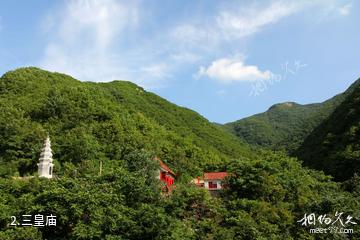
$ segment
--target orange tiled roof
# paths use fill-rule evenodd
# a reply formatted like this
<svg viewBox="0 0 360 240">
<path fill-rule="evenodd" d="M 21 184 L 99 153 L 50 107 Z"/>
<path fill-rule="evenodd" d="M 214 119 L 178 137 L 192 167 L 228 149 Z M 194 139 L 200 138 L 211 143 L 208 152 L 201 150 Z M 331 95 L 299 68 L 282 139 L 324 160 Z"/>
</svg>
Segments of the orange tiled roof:
<svg viewBox="0 0 360 240">
<path fill-rule="evenodd" d="M 175 173 L 164 163 L 159 159 L 158 158 L 160 165 L 160 167 L 164 169 L 166 171 L 170 173 L 175 176 Z"/>
<path fill-rule="evenodd" d="M 226 172 L 211 172 L 207 173 L 204 173 L 204 180 L 223 180 L 227 175 L 228 177 L 228 173 Z"/>
</svg>

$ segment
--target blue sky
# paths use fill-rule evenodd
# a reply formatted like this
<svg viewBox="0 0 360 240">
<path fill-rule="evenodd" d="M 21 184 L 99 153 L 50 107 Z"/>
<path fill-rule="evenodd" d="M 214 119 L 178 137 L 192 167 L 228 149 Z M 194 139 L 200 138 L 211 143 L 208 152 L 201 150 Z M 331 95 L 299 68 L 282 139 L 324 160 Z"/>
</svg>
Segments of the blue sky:
<svg viewBox="0 0 360 240">
<path fill-rule="evenodd" d="M 34 1 L 6 0 L 0 2 L 0 73 L 24 66 L 37 66 L 48 70 L 66 73 L 84 81 L 130 80 L 179 105 L 195 110 L 211 121 L 223 123 L 236 120 L 266 110 L 275 103 L 293 101 L 303 104 L 323 101 L 344 90 L 360 76 L 360 28 L 359 1 L 347 0 L 283 1 L 211 1 L 207 0 L 171 1 L 150 0 L 144 1 L 90 0 L 68 1 Z"/>
</svg>

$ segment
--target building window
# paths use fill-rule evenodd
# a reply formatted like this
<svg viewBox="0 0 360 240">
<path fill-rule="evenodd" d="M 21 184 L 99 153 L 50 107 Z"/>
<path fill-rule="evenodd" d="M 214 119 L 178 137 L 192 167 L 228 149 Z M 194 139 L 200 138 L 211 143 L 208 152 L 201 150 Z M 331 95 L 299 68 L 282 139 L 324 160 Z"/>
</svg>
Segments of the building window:
<svg viewBox="0 0 360 240">
<path fill-rule="evenodd" d="M 217 188 L 217 183 L 215 182 L 209 182 L 209 187 L 210 189 L 215 188 Z"/>
<path fill-rule="evenodd" d="M 52 167 L 49 167 L 49 175 L 52 175 Z"/>
</svg>

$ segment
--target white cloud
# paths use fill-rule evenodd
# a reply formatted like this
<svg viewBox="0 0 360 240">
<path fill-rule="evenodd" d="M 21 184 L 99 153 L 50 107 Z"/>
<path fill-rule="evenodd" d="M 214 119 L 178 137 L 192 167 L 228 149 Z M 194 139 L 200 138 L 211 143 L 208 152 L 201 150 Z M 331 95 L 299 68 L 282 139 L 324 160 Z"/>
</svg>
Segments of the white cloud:
<svg viewBox="0 0 360 240">
<path fill-rule="evenodd" d="M 302 6 L 293 2 L 273 2 L 268 6 L 264 8 L 248 8 L 242 11 L 222 11 L 216 19 L 217 24 L 219 28 L 224 34 L 228 38 L 238 38 L 248 36 L 253 34 L 259 31 L 263 27 L 267 25 L 276 23 L 281 19 L 294 13 L 300 10 Z"/>
<path fill-rule="evenodd" d="M 171 32 L 170 38 L 176 47 L 182 51 L 187 53 L 188 56 L 202 56 L 200 60 L 206 59 L 217 58 L 225 53 L 226 55 L 231 48 L 232 53 L 241 53 L 245 51 L 247 37 L 251 36 L 261 31 L 264 27 L 276 23 L 282 19 L 300 11 L 305 7 L 307 3 L 300 3 L 293 1 L 289 2 L 279 1 L 274 1 L 266 5 L 253 4 L 244 6 L 227 7 L 217 11 L 213 16 L 201 19 L 196 18 L 188 21 L 182 22 L 176 26 Z M 256 76 L 260 77 L 260 71 L 254 76 L 255 72 L 251 65 L 249 69 L 247 66 L 241 68 L 241 72 L 250 71 L 253 73 L 242 77 L 224 74 L 223 72 L 220 77 L 220 73 L 211 75 L 211 70 L 219 65 L 216 65 L 209 69 L 202 68 L 203 71 L 208 70 L 207 75 L 212 78 L 225 79 L 231 79 L 228 81 L 238 81 L 245 78 L 251 79 Z M 212 64 L 224 64 L 224 58 L 221 62 L 216 61 Z M 189 63 L 196 63 L 199 59 L 193 59 L 193 62 L 189 61 Z M 201 72 L 195 74 L 196 79 Z M 240 64 L 235 64 L 236 69 Z"/>
<path fill-rule="evenodd" d="M 339 8 L 338 10 L 339 14 L 345 16 L 349 14 L 352 7 L 352 4 L 350 3 L 345 5 L 344 5 Z"/>
<path fill-rule="evenodd" d="M 136 24 L 137 20 L 137 9 L 134 7 L 121 4 L 114 0 L 104 0 L 100 1 L 92 0 L 81 0 L 77 1 L 69 1 L 65 10 L 60 27 L 59 33 L 64 41 L 69 42 L 73 42 L 77 37 L 86 35 L 87 34 L 94 38 L 96 46 L 100 48 L 105 48 L 110 45 L 117 33 L 118 33 L 129 25 Z"/>
<path fill-rule="evenodd" d="M 273 74 L 269 71 L 263 71 L 259 70 L 257 66 L 251 65 L 247 65 L 241 60 L 231 59 L 227 58 L 224 58 L 213 61 L 210 66 L 206 67 L 201 66 L 196 76 L 201 77 L 206 76 L 212 79 L 215 79 L 223 83 L 240 82 L 244 82 L 262 80 L 268 80 Z"/>
<path fill-rule="evenodd" d="M 141 21 L 141 10 L 137 2 L 123 2 L 115 0 L 80 0 L 66 2 L 63 8 L 52 13 L 44 18 L 45 23 L 42 28 L 49 36 L 53 36 L 45 47 L 43 56 L 39 63 L 40 67 L 53 71 L 63 72 L 85 81 L 105 82 L 115 80 L 127 80 L 132 81 L 148 89 L 163 87 L 166 80 L 172 78 L 172 63 L 158 57 L 168 50 L 160 47 L 165 40 L 156 38 L 156 36 L 150 36 L 153 38 L 136 41 L 128 36 L 136 33 Z"/>
<path fill-rule="evenodd" d="M 49 70 L 68 73 L 81 80 L 100 81 L 110 81 L 114 79 L 123 79 L 130 80 L 147 88 L 152 88 L 164 85 L 163 83 L 185 69 L 197 68 L 200 62 L 206 63 L 210 60 L 236 53 L 241 53 L 245 52 L 248 37 L 260 32 L 266 27 L 275 24 L 283 19 L 312 5 L 307 1 L 272 1 L 268 3 L 240 4 L 231 7 L 220 4 L 216 6 L 214 12 L 196 15 L 196 11 L 192 13 L 193 18 L 177 19 L 178 15 L 174 14 L 174 20 L 164 25 L 154 14 L 148 14 L 154 9 L 148 8 L 144 1 L 140 7 L 139 1 L 97 0 L 70 0 L 64 2 L 63 7 L 52 12 L 44 18 L 43 30 L 46 31 L 48 42 L 44 48 L 43 56 L 37 65 Z M 258 78 L 268 78 L 269 71 L 262 72 L 255 66 L 247 66 L 243 61 L 225 58 L 214 61 L 208 68 L 202 67 L 198 74 L 223 81 L 251 81 Z"/>
<path fill-rule="evenodd" d="M 258 32 L 265 26 L 276 23 L 282 19 L 303 9 L 306 4 L 304 3 L 276 1 L 266 6 L 248 6 L 245 8 L 241 8 L 235 7 L 217 12 L 213 18 L 207 19 L 205 22 L 200 20 L 180 24 L 173 29 L 172 36 L 182 47 L 186 47 L 188 49 L 199 49 L 208 50 L 209 46 L 211 49 L 224 45 L 224 41 L 231 41 L 240 39 L 254 34 Z"/>
<path fill-rule="evenodd" d="M 176 49 L 195 55 L 199 55 L 199 52 L 203 53 L 206 52 L 210 52 L 215 50 L 218 48 L 221 38 L 218 30 L 212 23 L 210 24 L 201 22 L 197 24 L 191 23 L 182 22 L 175 26 L 170 31 L 169 38 L 173 43 L 176 47 Z"/>
<path fill-rule="evenodd" d="M 341 17 L 348 16 L 350 13 L 353 6 L 351 1 L 346 1 L 347 3 L 344 4 L 345 1 L 336 0 L 318 0 L 313 3 L 313 6 L 319 9 L 316 14 L 317 14 L 316 18 L 313 19 L 317 22 L 327 22 L 336 20 L 339 16 Z"/>
<path fill-rule="evenodd" d="M 114 45 L 123 40 L 124 32 L 136 28 L 138 21 L 138 8 L 137 3 L 133 2 L 126 5 L 114 0 L 105 0 L 101 1 L 93 0 L 66 1 L 63 8 L 45 17 L 46 24 L 42 26 L 50 38 L 48 43 L 45 47 L 43 56 L 39 64 L 43 68 L 54 71 L 64 72 L 82 80 L 99 81 L 108 81 L 116 79 L 124 79 L 135 76 L 128 67 L 129 63 L 124 63 L 124 60 L 114 54 L 113 50 Z"/>
<path fill-rule="evenodd" d="M 335 0 L 296 1 L 288 1 L 278 0 L 265 3 L 260 1 L 245 5 L 244 4 L 228 5 L 224 7 L 219 6 L 217 12 L 212 16 L 201 16 L 192 18 L 181 22 L 177 25 L 173 27 L 170 36 L 179 49 L 199 55 L 217 55 L 222 52 L 232 44 L 236 43 L 238 51 L 242 52 L 241 47 L 248 37 L 252 36 L 259 33 L 267 27 L 273 25 L 286 18 L 305 11 L 315 11 L 316 13 L 310 16 L 314 18 L 322 18 L 322 11 L 330 12 L 337 8 L 341 14 L 348 14 L 351 8 L 351 4 L 347 4 L 339 8 L 339 2 Z"/>
</svg>

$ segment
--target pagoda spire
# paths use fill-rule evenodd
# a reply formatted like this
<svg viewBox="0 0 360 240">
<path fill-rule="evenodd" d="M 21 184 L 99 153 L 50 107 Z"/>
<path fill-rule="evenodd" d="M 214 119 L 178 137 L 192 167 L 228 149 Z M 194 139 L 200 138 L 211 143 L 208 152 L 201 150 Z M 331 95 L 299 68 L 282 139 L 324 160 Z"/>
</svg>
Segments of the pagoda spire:
<svg viewBox="0 0 360 240">
<path fill-rule="evenodd" d="M 53 160 L 52 156 L 51 142 L 49 137 L 48 135 L 45 141 L 41 152 L 38 165 L 38 171 L 39 177 L 52 178 L 53 176 Z"/>
</svg>

